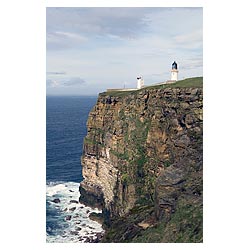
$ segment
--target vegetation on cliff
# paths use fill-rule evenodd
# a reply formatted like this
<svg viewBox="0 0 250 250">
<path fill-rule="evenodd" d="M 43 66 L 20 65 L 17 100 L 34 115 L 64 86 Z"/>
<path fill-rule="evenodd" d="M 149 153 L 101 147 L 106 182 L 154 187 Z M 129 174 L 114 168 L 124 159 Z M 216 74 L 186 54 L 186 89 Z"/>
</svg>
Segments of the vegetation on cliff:
<svg viewBox="0 0 250 250">
<path fill-rule="evenodd" d="M 202 88 L 203 86 L 203 77 L 196 77 L 194 78 L 189 78 L 182 80 L 175 82 L 177 83 L 165 84 L 167 83 L 162 84 L 144 87 L 143 90 L 157 89 L 166 88 L 166 87 L 171 88 Z M 139 90 L 125 91 L 112 91 L 100 93 L 100 96 L 104 96 L 108 94 L 111 96 L 124 96 L 128 95 L 135 94 L 141 91 L 143 89 L 137 89 Z"/>
<path fill-rule="evenodd" d="M 81 184 L 80 190 L 81 194 L 81 201 L 93 206 L 99 205 L 103 210 L 106 232 L 103 242 L 202 242 L 202 134 L 203 108 L 202 77 L 181 80 L 171 85 L 167 84 L 152 86 L 131 92 L 107 92 L 100 94 L 96 105 L 90 113 L 87 125 L 88 133 L 84 141 L 84 154 L 82 158 L 83 174 L 84 180 Z"/>
</svg>

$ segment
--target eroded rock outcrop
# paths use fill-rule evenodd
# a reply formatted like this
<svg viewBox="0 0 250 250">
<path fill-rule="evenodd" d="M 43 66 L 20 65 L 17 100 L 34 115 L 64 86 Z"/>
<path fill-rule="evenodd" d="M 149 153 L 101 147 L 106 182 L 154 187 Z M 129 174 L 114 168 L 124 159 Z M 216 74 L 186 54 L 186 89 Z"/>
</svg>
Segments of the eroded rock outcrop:
<svg viewBox="0 0 250 250">
<path fill-rule="evenodd" d="M 190 87 L 176 88 L 165 86 L 143 89 L 129 93 L 106 93 L 100 94 L 96 104 L 90 113 L 87 124 L 88 132 L 84 142 L 84 154 L 82 158 L 82 172 L 84 179 L 80 187 L 81 196 L 80 201 L 103 209 L 106 223 L 110 226 L 115 225 L 118 220 L 125 218 L 132 223 L 127 225 L 128 231 L 133 232 L 133 238 L 129 233 L 127 239 L 119 239 L 115 240 L 110 235 L 105 239 L 116 242 L 135 240 L 142 230 L 150 230 L 158 221 L 171 224 L 171 218 L 186 205 L 195 203 L 197 210 L 202 212 L 202 147 L 203 95 L 201 87 L 192 88 Z M 134 216 L 143 207 L 150 210 L 141 219 L 139 215 L 130 221 L 128 216 Z M 176 239 L 173 235 L 163 239 L 164 243 Z M 176 228 L 177 234 L 180 229 Z"/>
</svg>

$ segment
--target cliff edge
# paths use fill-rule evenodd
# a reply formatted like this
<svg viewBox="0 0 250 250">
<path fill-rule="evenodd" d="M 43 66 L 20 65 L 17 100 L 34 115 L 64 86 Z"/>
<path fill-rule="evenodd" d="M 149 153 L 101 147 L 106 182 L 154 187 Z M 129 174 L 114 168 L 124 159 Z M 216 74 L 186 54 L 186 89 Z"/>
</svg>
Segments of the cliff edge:
<svg viewBox="0 0 250 250">
<path fill-rule="evenodd" d="M 83 180 L 80 185 L 80 201 L 90 206 L 102 208 L 106 233 L 101 242 L 202 242 L 202 196 L 203 190 L 202 177 L 203 161 L 202 157 L 203 131 L 203 77 L 186 79 L 170 85 L 165 84 L 153 86 L 130 92 L 106 92 L 99 95 L 97 102 L 90 113 L 87 123 L 88 133 L 84 140 L 84 148 L 81 160 Z"/>
</svg>

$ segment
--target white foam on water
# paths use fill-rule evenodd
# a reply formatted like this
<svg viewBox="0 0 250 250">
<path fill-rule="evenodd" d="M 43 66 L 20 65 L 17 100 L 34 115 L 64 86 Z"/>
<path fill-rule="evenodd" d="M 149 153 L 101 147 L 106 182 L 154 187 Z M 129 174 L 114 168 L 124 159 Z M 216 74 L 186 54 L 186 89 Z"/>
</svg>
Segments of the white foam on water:
<svg viewBox="0 0 250 250">
<path fill-rule="evenodd" d="M 47 227 L 47 232 L 46 236 L 47 242 L 85 242 L 88 238 L 92 238 L 93 240 L 97 238 L 96 234 L 99 233 L 103 234 L 104 232 L 101 224 L 97 222 L 90 219 L 89 216 L 92 212 L 101 213 L 101 210 L 91 208 L 79 203 L 78 201 L 80 196 L 79 189 L 79 183 L 71 182 L 65 182 L 63 183 L 48 183 L 46 190 L 46 197 L 49 207 L 49 211 L 55 212 L 55 214 L 47 216 L 47 225 L 49 220 L 51 224 L 56 223 L 57 226 L 53 227 L 54 228 Z"/>
<path fill-rule="evenodd" d="M 52 196 L 67 190 L 67 188 L 65 184 L 58 184 L 53 186 L 53 183 L 51 186 L 47 186 L 46 195 L 48 196 Z"/>
</svg>

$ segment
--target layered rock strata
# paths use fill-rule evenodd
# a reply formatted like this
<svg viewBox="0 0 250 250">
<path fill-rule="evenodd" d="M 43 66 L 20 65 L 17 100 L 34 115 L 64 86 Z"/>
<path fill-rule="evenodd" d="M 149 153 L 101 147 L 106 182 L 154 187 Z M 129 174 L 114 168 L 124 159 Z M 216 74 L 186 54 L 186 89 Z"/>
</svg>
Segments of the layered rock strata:
<svg viewBox="0 0 250 250">
<path fill-rule="evenodd" d="M 83 156 L 81 160 L 83 180 L 80 186 L 81 197 L 80 201 L 88 205 L 102 208 L 105 216 L 106 225 L 112 228 L 119 219 L 128 217 L 137 213 L 142 208 L 149 211 L 143 218 L 137 217 L 130 223 L 135 233 L 127 237 L 128 241 L 138 238 L 142 230 L 147 230 L 162 221 L 171 225 L 171 219 L 186 207 L 194 206 L 198 214 L 202 213 L 202 140 L 203 108 L 203 92 L 201 87 L 172 87 L 164 85 L 159 87 L 143 89 L 129 93 L 103 93 L 99 95 L 97 102 L 90 113 L 87 124 L 88 133 L 84 140 Z M 114 240 L 110 235 L 107 240 L 115 242 L 127 241 L 119 239 Z M 170 241 L 171 236 L 175 240 L 174 235 L 166 237 L 163 241 Z M 199 232 L 202 226 L 198 224 Z"/>
</svg>

